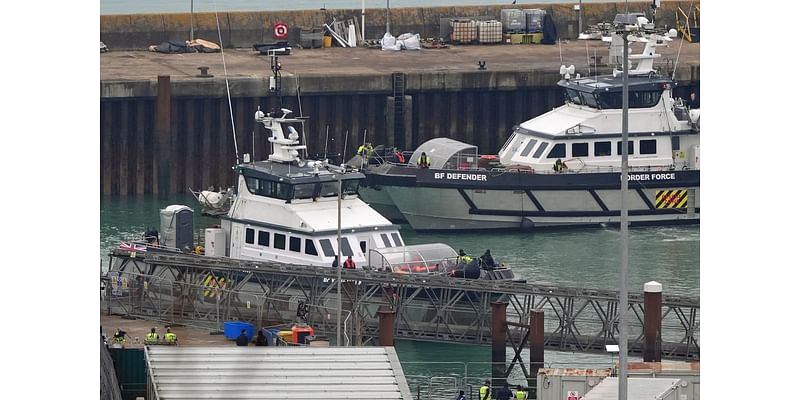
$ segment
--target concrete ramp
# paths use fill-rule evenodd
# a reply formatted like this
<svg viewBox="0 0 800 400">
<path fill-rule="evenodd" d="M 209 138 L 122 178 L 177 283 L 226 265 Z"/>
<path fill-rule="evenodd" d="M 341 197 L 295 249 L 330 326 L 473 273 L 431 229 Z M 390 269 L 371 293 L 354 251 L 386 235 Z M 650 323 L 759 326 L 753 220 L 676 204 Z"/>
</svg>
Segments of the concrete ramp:
<svg viewBox="0 0 800 400">
<path fill-rule="evenodd" d="M 184 347 L 150 346 L 145 349 L 148 369 L 148 398 L 164 400 L 175 399 L 408 399 L 412 397 L 393 347 L 349 347 L 345 348 L 295 347 Z"/>
</svg>

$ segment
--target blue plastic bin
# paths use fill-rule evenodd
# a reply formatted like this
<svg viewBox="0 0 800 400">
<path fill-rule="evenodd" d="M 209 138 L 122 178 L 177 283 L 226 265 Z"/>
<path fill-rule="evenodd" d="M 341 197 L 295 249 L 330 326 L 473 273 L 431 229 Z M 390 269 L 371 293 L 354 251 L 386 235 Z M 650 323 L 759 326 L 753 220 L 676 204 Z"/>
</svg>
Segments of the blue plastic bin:
<svg viewBox="0 0 800 400">
<path fill-rule="evenodd" d="M 243 329 L 245 330 L 249 341 L 253 339 L 254 333 L 254 328 L 252 324 L 244 322 L 238 321 L 228 321 L 223 324 L 224 330 L 223 328 L 224 337 L 227 339 L 233 340 L 237 339 Z"/>
</svg>

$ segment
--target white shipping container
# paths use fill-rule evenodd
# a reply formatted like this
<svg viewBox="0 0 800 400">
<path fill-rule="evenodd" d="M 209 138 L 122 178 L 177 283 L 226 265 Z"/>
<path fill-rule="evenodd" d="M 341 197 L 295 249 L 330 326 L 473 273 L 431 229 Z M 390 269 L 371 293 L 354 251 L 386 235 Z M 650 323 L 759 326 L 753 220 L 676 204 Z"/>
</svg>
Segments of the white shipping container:
<svg viewBox="0 0 800 400">
<path fill-rule="evenodd" d="M 502 24 L 500 21 L 492 20 L 490 21 L 484 21 L 478 22 L 478 41 L 481 43 L 498 43 L 502 42 L 502 37 L 503 33 Z"/>
</svg>

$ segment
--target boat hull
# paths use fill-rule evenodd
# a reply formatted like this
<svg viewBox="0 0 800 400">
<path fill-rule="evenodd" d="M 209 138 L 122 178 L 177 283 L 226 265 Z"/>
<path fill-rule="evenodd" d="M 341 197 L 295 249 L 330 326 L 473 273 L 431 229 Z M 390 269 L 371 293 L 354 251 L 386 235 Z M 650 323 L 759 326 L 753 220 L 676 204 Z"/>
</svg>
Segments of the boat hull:
<svg viewBox="0 0 800 400">
<path fill-rule="evenodd" d="M 399 215 L 416 230 L 531 229 L 619 224 L 620 217 L 620 172 L 594 173 L 544 174 L 512 172 L 431 170 L 395 166 L 378 172 L 366 172 L 367 178 L 359 193 L 366 202 L 375 201 L 380 203 L 379 210 L 385 210 L 396 219 Z M 681 171 L 651 171 L 630 173 L 627 201 L 631 225 L 684 224 L 700 223 L 700 170 Z"/>
</svg>

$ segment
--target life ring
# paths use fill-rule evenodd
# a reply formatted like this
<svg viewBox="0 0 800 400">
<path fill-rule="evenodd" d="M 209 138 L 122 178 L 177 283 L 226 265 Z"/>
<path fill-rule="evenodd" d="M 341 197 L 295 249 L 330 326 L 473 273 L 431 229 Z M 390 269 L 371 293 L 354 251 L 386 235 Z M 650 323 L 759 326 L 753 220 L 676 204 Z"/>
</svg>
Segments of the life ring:
<svg viewBox="0 0 800 400">
<path fill-rule="evenodd" d="M 281 22 L 278 22 L 274 25 L 273 30 L 273 35 L 275 39 L 287 39 L 288 37 L 288 27 L 285 23 Z"/>
</svg>

